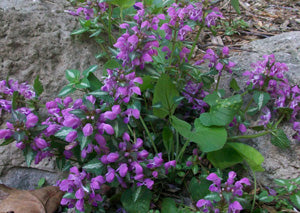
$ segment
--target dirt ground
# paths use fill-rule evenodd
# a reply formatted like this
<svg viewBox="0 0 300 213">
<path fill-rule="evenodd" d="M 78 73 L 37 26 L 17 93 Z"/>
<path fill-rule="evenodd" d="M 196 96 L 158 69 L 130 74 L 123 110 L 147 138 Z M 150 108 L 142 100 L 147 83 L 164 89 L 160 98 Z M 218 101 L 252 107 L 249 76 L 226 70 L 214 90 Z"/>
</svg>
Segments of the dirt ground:
<svg viewBox="0 0 300 213">
<path fill-rule="evenodd" d="M 217 7 L 221 9 L 224 17 L 221 22 L 222 23 L 222 27 L 216 29 L 217 33 L 216 37 L 205 33 L 200 40 L 196 54 L 195 61 L 198 57 L 202 57 L 206 49 L 225 45 L 230 47 L 231 50 L 236 51 L 243 51 L 240 47 L 254 40 L 266 38 L 285 32 L 296 31 L 300 31 L 300 1 L 298 0 L 239 0 L 240 6 L 240 14 L 237 13 L 230 3 L 230 0 L 220 0 L 215 2 Z"/>
</svg>

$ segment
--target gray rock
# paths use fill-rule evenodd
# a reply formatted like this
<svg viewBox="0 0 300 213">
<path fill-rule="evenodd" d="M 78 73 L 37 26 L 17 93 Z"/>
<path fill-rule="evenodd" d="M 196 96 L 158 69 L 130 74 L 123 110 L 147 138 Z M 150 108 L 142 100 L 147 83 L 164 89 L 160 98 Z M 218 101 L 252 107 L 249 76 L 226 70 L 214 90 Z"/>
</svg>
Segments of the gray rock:
<svg viewBox="0 0 300 213">
<path fill-rule="evenodd" d="M 241 76 L 244 71 L 251 70 L 251 64 L 259 60 L 263 60 L 262 56 L 268 54 L 275 54 L 276 61 L 286 63 L 289 68 L 289 72 L 286 73 L 289 80 L 292 84 L 300 84 L 300 31 L 292 32 L 285 33 L 261 40 L 254 41 L 241 48 L 252 51 L 246 51 L 231 57 L 231 60 L 237 63 L 240 70 L 237 74 L 240 80 L 240 85 L 245 84 L 245 78 Z M 300 144 L 293 141 L 291 148 L 286 150 L 279 149 L 271 144 L 270 140 L 270 136 L 266 136 L 253 140 L 252 145 L 260 151 L 266 159 L 263 165 L 265 172 L 257 173 L 258 181 L 266 185 L 273 185 L 273 179 L 279 178 L 288 179 L 298 177 L 300 174 Z M 286 123 L 281 126 L 285 131 L 289 138 L 294 134 L 291 125 Z"/>
<path fill-rule="evenodd" d="M 73 69 L 84 70 L 90 66 L 98 63 L 95 59 L 94 55 L 99 53 L 98 45 L 91 41 L 83 40 L 69 36 L 71 32 L 78 27 L 78 23 L 75 18 L 64 11 L 70 7 L 70 5 L 67 0 L 0 0 L 0 80 L 5 79 L 7 75 L 14 79 L 32 84 L 37 75 L 39 75 L 45 89 L 42 101 L 51 101 L 67 82 L 65 75 L 65 69 Z M 4 147 L 0 147 L 0 182 L 16 188 L 29 189 L 36 187 L 37 183 L 40 178 L 45 177 L 49 184 L 53 184 L 63 175 L 57 171 L 54 161 L 44 160 L 38 165 L 33 165 L 29 168 L 27 168 L 22 152 L 16 148 L 14 143 Z"/>
</svg>

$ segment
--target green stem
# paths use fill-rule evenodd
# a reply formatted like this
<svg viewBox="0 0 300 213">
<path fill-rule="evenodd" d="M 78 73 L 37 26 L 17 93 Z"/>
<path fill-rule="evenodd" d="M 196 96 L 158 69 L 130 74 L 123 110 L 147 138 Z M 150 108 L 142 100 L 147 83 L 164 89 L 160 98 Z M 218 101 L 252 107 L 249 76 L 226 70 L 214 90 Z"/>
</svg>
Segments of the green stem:
<svg viewBox="0 0 300 213">
<path fill-rule="evenodd" d="M 232 140 L 241 139 L 247 139 L 260 137 L 266 135 L 270 133 L 270 131 L 265 131 L 263 132 L 251 135 L 244 135 L 234 136 L 227 139 L 227 140 L 231 140 L 232 142 Z"/>
<path fill-rule="evenodd" d="M 176 155 L 176 162 L 178 162 L 181 158 L 187 146 L 189 145 L 190 141 L 187 140 L 181 150 L 179 154 L 178 155 L 177 157 Z"/>
<path fill-rule="evenodd" d="M 193 43 L 191 51 L 188 57 L 188 61 L 190 61 L 192 56 L 197 43 L 200 36 L 200 34 L 203 28 L 203 25 L 201 25 L 197 33 L 195 41 Z"/>
<path fill-rule="evenodd" d="M 171 66 L 172 62 L 172 60 L 175 48 L 177 34 L 177 30 L 174 30 L 174 34 L 172 40 L 172 46 L 171 53 L 169 61 L 169 66 Z"/>
<path fill-rule="evenodd" d="M 252 98 L 247 105 L 244 111 L 245 114 L 253 102 L 254 101 L 253 96 Z"/>
<path fill-rule="evenodd" d="M 177 130 L 176 133 L 176 157 L 179 151 L 179 134 Z"/>
<path fill-rule="evenodd" d="M 153 147 L 157 155 L 158 151 L 151 135 L 142 117 L 143 116 L 140 116 L 140 120 L 148 136 L 149 137 Z"/>
<path fill-rule="evenodd" d="M 257 185 L 255 172 L 251 169 L 252 173 L 253 173 L 254 185 L 254 191 L 253 200 L 251 208 L 251 211 L 250 212 L 252 213 L 254 209 L 255 205 L 256 195 Z"/>
<path fill-rule="evenodd" d="M 112 6 L 113 5 L 109 4 L 109 18 L 108 23 L 109 21 L 108 26 L 109 42 L 110 46 L 111 46 L 113 41 L 115 44 L 116 40 L 113 36 L 112 33 L 112 28 L 111 30 L 112 24 Z"/>
<path fill-rule="evenodd" d="M 217 91 L 219 86 L 220 78 L 221 80 L 221 75 L 219 73 L 217 81 L 216 88 L 215 90 Z"/>
<path fill-rule="evenodd" d="M 276 129 L 277 127 L 281 122 L 285 116 L 286 115 L 282 115 L 276 123 L 275 126 Z"/>
</svg>

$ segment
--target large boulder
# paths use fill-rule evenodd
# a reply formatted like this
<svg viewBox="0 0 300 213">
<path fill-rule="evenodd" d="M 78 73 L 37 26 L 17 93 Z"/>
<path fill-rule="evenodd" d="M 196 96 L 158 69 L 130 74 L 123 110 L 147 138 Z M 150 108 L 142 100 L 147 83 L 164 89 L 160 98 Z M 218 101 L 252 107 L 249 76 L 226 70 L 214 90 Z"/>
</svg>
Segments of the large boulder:
<svg viewBox="0 0 300 213">
<path fill-rule="evenodd" d="M 259 60 L 263 60 L 262 56 L 265 55 L 274 54 L 277 62 L 286 63 L 289 68 L 287 76 L 292 85 L 300 83 L 300 31 L 292 32 L 285 33 L 264 39 L 254 41 L 242 47 L 245 51 L 231 57 L 231 60 L 236 62 L 241 71 L 237 73 L 238 77 L 241 79 L 240 83 L 245 85 L 245 79 L 241 74 L 246 70 L 251 70 L 251 64 Z M 271 144 L 270 140 L 270 136 L 263 136 L 252 141 L 252 145 L 260 151 L 265 158 L 263 165 L 265 172 L 257 173 L 258 180 L 265 185 L 273 185 L 273 179 L 279 178 L 288 179 L 298 177 L 300 174 L 300 144 L 295 142 L 292 138 L 292 144 L 290 149 L 283 150 Z M 291 128 L 291 124 L 285 123 L 279 128 L 283 128 L 290 139 L 294 133 Z"/>
<path fill-rule="evenodd" d="M 70 36 L 70 33 L 77 27 L 78 23 L 75 18 L 69 15 L 65 10 L 69 9 L 70 5 L 67 0 L 0 0 L 0 7 L 0 80 L 5 79 L 7 75 L 14 79 L 32 84 L 37 75 L 39 75 L 45 89 L 43 100 L 52 100 L 60 90 L 67 82 L 64 76 L 65 69 L 76 69 L 83 70 L 97 63 L 94 56 L 99 50 L 97 46 L 91 41 L 82 40 Z M 53 184 L 62 176 L 57 171 L 54 161 L 44 160 L 38 165 L 33 165 L 32 168 L 27 168 L 22 152 L 16 148 L 14 143 L 8 146 L 0 147 L 0 182 L 12 187 L 17 187 L 21 189 L 31 189 L 35 187 L 40 178 L 45 177 L 48 183 Z"/>
</svg>

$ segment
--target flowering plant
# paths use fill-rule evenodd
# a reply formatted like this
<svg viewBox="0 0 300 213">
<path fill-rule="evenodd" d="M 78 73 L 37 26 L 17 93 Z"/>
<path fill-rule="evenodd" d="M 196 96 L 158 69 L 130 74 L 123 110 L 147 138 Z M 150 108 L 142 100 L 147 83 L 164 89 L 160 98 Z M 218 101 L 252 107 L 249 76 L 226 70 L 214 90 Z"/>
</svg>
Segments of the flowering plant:
<svg viewBox="0 0 300 213">
<path fill-rule="evenodd" d="M 0 89 L 1 98 L 0 102 L 1 110 L 11 113 L 12 119 L 6 123 L 7 128 L 0 130 L 0 138 L 4 139 L 3 146 L 16 141 L 16 146 L 23 151 L 28 165 L 34 160 L 36 164 L 45 158 L 55 158 L 59 168 L 70 173 L 67 179 L 59 181 L 58 186 L 66 193 L 60 203 L 70 208 L 75 207 L 79 213 L 105 210 L 112 211 L 145 212 L 160 205 L 159 194 L 185 182 L 197 186 L 201 174 L 209 174 L 202 162 L 206 157 L 215 168 L 224 169 L 245 162 L 254 172 L 263 171 L 261 164 L 264 159 L 259 151 L 237 140 L 257 137 L 268 134 L 272 135 L 272 143 L 283 148 L 288 147 L 290 143 L 283 130 L 276 128 L 283 119 L 293 122 L 296 141 L 300 138 L 299 124 L 296 120 L 299 113 L 300 91 L 297 85 L 290 86 L 283 73 L 288 69 L 284 64 L 276 62 L 273 55 L 265 56 L 265 60 L 252 65 L 254 70 L 243 73 L 249 78 L 246 90 L 241 89 L 233 77 L 229 85 L 234 92 L 230 94 L 219 88 L 222 76 L 234 73 L 235 62 L 229 61 L 229 48 L 225 47 L 217 51 L 209 48 L 201 60 L 193 62 L 192 57 L 200 35 L 203 30 L 208 30 L 213 32 L 218 20 L 223 17 L 222 13 L 208 1 L 171 3 L 159 1 L 134 2 L 130 1 L 95 1 L 78 1 L 84 5 L 75 11 L 67 11 L 72 15 L 78 16 L 83 15 L 85 20 L 80 21 L 83 28 L 72 34 L 90 33 L 90 37 L 98 37 L 104 29 L 108 36 L 110 52 L 103 46 L 105 41 L 98 41 L 107 57 L 102 79 L 98 79 L 94 73 L 99 70 L 95 64 L 82 72 L 72 69 L 66 71 L 66 77 L 69 82 L 60 92 L 57 99 L 45 103 L 47 114 L 46 119 L 39 110 L 39 97 L 43 91 L 42 83 L 36 78 L 33 88 L 13 81 L 2 81 Z M 210 191 L 216 194 L 213 200 L 207 198 L 193 199 L 196 207 L 208 212 L 208 206 L 216 212 L 220 209 L 228 209 L 228 212 L 238 212 L 243 208 L 236 197 L 243 195 L 242 184 L 251 185 L 247 177 L 234 183 L 235 173 L 230 171 L 228 181 L 224 185 L 214 172 L 206 178 L 214 183 L 206 189 L 206 194 Z M 161 208 L 177 208 L 172 200 L 163 200 Z M 258 116 L 258 126 L 250 125 L 249 114 Z M 68 96 L 77 90 L 82 92 L 82 97 L 76 99 Z M 112 32 L 113 28 L 118 28 L 120 35 L 115 40 Z M 256 134 L 248 134 L 248 129 L 263 131 Z M 197 33 L 193 43 L 189 38 L 193 32 Z M 118 204 L 107 206 L 107 204 L 116 200 Z M 196 194 L 194 188 L 190 187 L 190 194 Z M 274 102 L 275 108 L 269 109 Z"/>
</svg>

